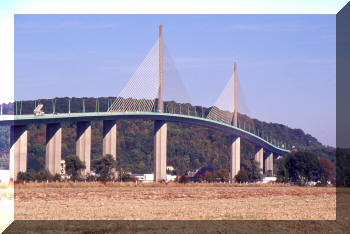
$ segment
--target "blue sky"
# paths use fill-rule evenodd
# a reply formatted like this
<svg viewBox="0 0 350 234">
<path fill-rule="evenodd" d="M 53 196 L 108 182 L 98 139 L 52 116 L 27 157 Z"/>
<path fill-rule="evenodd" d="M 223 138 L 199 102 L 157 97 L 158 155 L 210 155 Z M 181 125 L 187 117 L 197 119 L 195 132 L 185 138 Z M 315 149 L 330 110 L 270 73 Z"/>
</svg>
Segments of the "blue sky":
<svg viewBox="0 0 350 234">
<path fill-rule="evenodd" d="M 239 78 L 251 116 L 264 121 L 282 123 L 294 128 L 300 128 L 319 139 L 324 144 L 335 145 L 336 64 L 335 44 L 336 34 L 335 27 L 336 15 L 15 15 L 15 100 L 72 96 L 78 97 L 87 96 L 116 96 L 124 86 L 157 39 L 158 35 L 158 26 L 161 22 L 164 26 L 164 40 L 174 60 L 193 103 L 208 106 L 213 105 L 233 71 L 233 61 L 238 61 Z"/>
</svg>

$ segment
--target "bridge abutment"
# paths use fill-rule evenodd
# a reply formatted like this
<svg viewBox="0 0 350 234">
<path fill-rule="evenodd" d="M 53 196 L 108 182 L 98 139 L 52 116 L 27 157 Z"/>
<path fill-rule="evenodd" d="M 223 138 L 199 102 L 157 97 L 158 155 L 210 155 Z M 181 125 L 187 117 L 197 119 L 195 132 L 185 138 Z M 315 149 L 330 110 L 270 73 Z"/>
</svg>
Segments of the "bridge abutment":
<svg viewBox="0 0 350 234">
<path fill-rule="evenodd" d="M 61 125 L 60 123 L 53 123 L 51 124 L 47 124 L 46 129 L 46 147 L 45 164 L 45 168 L 54 176 L 57 172 L 59 175 L 60 171 L 61 151 L 62 136 L 62 132 Z"/>
<path fill-rule="evenodd" d="M 231 149 L 230 172 L 231 180 L 233 183 L 235 177 L 238 173 L 240 169 L 240 137 L 234 137 L 232 138 Z"/>
<path fill-rule="evenodd" d="M 263 161 L 264 149 L 262 147 L 258 146 L 255 149 L 255 161 L 258 162 L 259 166 L 260 170 L 261 168 L 261 173 L 263 173 L 263 167 L 264 159 Z"/>
<path fill-rule="evenodd" d="M 90 172 L 91 152 L 91 122 L 89 121 L 84 121 L 80 122 L 77 122 L 77 126 L 76 131 L 77 135 L 76 136 L 76 154 L 82 162 L 84 162 L 86 167 L 84 171 L 83 170 L 83 175 L 85 175 Z"/>
<path fill-rule="evenodd" d="M 157 121 L 154 121 L 154 150 L 153 154 L 154 172 L 154 181 L 157 182 L 164 180 L 166 180 L 166 176 L 167 154 L 167 123 L 164 121 L 155 120 Z"/>
<path fill-rule="evenodd" d="M 103 155 L 109 154 L 113 156 L 114 159 L 116 159 L 116 154 L 117 142 L 116 144 L 117 138 L 117 125 L 115 120 L 104 120 L 103 123 Z"/>
<path fill-rule="evenodd" d="M 27 127 L 23 125 L 19 126 L 13 125 L 15 126 L 11 126 L 10 133 L 10 163 L 9 161 L 10 176 L 14 181 L 17 180 L 17 176 L 19 172 L 26 172 L 27 168 L 27 140 L 28 136 L 27 131 Z"/>
</svg>

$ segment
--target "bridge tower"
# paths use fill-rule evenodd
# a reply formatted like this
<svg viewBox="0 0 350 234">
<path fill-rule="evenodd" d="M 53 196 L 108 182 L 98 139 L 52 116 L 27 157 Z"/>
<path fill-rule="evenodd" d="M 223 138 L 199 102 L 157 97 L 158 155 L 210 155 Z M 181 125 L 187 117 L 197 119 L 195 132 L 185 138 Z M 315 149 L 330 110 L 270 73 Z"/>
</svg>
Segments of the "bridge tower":
<svg viewBox="0 0 350 234">
<path fill-rule="evenodd" d="M 154 162 L 154 181 L 157 182 L 164 180 L 166 180 L 166 172 L 167 150 L 167 124 L 165 121 L 157 120 L 154 123 L 154 153 L 153 158 Z M 159 25 L 159 72 L 158 95 L 158 112 L 164 112 L 163 97 L 163 25 Z"/>
<path fill-rule="evenodd" d="M 231 153 L 230 178 L 231 182 L 233 182 L 235 177 L 240 169 L 240 137 L 234 136 L 233 136 L 231 140 Z M 234 62 L 234 112 L 234 116 L 233 123 L 235 127 L 238 127 L 237 103 L 237 62 Z"/>
</svg>

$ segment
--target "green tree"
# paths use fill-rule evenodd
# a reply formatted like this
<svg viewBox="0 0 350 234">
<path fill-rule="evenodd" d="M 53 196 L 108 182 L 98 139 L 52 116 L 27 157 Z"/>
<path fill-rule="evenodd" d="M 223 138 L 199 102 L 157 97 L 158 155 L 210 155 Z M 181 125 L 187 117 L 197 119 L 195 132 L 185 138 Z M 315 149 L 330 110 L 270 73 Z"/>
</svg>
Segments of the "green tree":
<svg viewBox="0 0 350 234">
<path fill-rule="evenodd" d="M 311 152 L 303 151 L 293 153 L 289 158 L 288 156 L 285 166 L 288 171 L 290 180 L 293 182 L 297 182 L 297 183 L 302 185 L 309 181 L 314 181 L 318 179 L 319 175 L 319 166 L 317 157 L 312 153 Z"/>
<path fill-rule="evenodd" d="M 57 173 L 53 176 L 53 181 L 61 181 L 61 175 Z"/>
<path fill-rule="evenodd" d="M 256 161 L 252 159 L 248 160 L 243 160 L 241 166 L 242 168 L 246 173 L 248 177 L 248 181 L 251 182 L 255 182 L 262 179 L 262 171 L 259 166 L 259 163 Z"/>
<path fill-rule="evenodd" d="M 31 171 L 23 172 L 19 172 L 17 175 L 17 182 L 25 182 L 34 181 L 34 171 L 30 170 Z"/>
<path fill-rule="evenodd" d="M 82 162 L 78 157 L 74 155 L 69 155 L 71 156 L 66 157 L 65 161 L 66 173 L 71 176 L 71 180 L 79 180 L 81 175 L 81 170 L 85 169 L 86 168 L 85 163 Z"/>
<path fill-rule="evenodd" d="M 221 168 L 223 169 L 218 170 L 216 174 L 217 177 L 219 181 L 223 182 L 227 182 L 229 179 L 229 171 L 227 169 Z"/>
<path fill-rule="evenodd" d="M 103 182 L 105 182 L 109 181 L 113 179 L 113 169 L 117 168 L 116 167 L 116 162 L 113 157 L 112 155 L 108 154 L 104 155 L 104 156 L 97 159 L 93 161 L 93 168 L 94 168 L 96 173 L 99 174 L 99 180 Z"/>
<path fill-rule="evenodd" d="M 284 183 L 289 182 L 289 175 L 288 171 L 285 166 L 286 162 L 286 159 L 282 157 L 276 160 L 277 168 L 276 166 L 277 170 L 276 174 L 277 178 L 276 181 L 280 183 Z"/>
<path fill-rule="evenodd" d="M 243 183 L 248 182 L 248 177 L 247 173 L 243 170 L 240 170 L 235 177 L 235 181 L 238 183 Z"/>
<path fill-rule="evenodd" d="M 39 182 L 46 181 L 50 181 L 50 183 L 53 179 L 53 176 L 51 174 L 48 170 L 44 169 L 45 170 L 42 170 L 34 175 L 34 179 Z"/>
</svg>

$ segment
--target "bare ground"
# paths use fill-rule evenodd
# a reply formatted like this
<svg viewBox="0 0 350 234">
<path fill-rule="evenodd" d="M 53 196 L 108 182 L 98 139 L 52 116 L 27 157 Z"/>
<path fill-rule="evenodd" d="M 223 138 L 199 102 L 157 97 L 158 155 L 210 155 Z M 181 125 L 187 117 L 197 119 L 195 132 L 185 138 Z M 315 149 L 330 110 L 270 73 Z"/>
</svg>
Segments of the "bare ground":
<svg viewBox="0 0 350 234">
<path fill-rule="evenodd" d="M 336 220 L 336 189 L 332 187 L 304 187 L 271 185 L 273 186 L 233 186 L 229 184 L 173 185 L 155 185 L 111 184 L 107 185 L 82 183 L 70 185 L 51 184 L 45 185 L 24 185 L 15 187 L 15 220 L 22 220 L 147 220 L 283 220 Z"/>
</svg>

